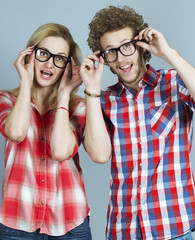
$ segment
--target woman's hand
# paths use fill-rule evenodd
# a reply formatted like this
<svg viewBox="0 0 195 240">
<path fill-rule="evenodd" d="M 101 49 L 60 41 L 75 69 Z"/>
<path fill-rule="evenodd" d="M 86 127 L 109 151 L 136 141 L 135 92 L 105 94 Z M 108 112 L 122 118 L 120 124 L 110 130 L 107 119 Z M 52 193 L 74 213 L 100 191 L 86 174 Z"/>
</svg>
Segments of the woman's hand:
<svg viewBox="0 0 195 240">
<path fill-rule="evenodd" d="M 34 51 L 34 46 L 30 46 L 21 52 L 19 54 L 15 62 L 14 63 L 15 68 L 16 66 L 16 70 L 17 70 L 20 77 L 20 80 L 23 81 L 28 82 L 31 88 L 33 82 L 34 74 L 34 60 L 35 58 L 33 53 Z M 26 60 L 28 57 L 28 62 L 26 62 Z"/>
<path fill-rule="evenodd" d="M 76 88 L 82 84 L 82 79 L 80 73 L 80 67 L 76 65 L 74 60 L 75 59 L 71 58 L 71 64 L 69 62 L 68 65 L 66 67 L 60 83 L 58 91 L 58 97 L 59 99 L 65 95 L 65 94 L 69 96 Z M 71 66 L 72 66 L 72 74 L 71 78 L 69 77 L 70 71 Z"/>
</svg>

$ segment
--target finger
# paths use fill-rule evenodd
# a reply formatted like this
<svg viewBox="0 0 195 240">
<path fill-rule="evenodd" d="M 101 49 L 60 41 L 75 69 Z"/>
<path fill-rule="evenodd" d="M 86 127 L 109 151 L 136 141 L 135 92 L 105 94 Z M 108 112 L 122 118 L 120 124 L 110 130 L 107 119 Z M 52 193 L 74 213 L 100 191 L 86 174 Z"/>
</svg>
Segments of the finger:
<svg viewBox="0 0 195 240">
<path fill-rule="evenodd" d="M 93 54 L 90 54 L 85 57 L 86 58 L 87 58 L 93 61 L 99 61 L 99 59 L 98 55 L 100 52 L 101 51 L 97 51 Z"/>
<path fill-rule="evenodd" d="M 148 29 L 145 33 L 144 35 L 146 40 L 149 41 L 151 41 L 153 39 L 154 29 Z"/>
<path fill-rule="evenodd" d="M 141 39 L 146 39 L 148 41 L 147 35 L 148 33 L 151 29 L 152 28 L 146 28 L 142 30 L 139 34 L 136 39 L 143 40 Z"/>
<path fill-rule="evenodd" d="M 20 56 L 32 54 L 32 53 L 34 50 L 34 48 L 30 46 L 30 47 L 27 48 L 20 52 L 18 56 Z"/>
<path fill-rule="evenodd" d="M 34 63 L 35 57 L 34 50 L 30 56 L 29 63 L 30 64 Z"/>
<path fill-rule="evenodd" d="M 101 69 L 102 70 L 104 66 L 105 61 L 104 60 L 102 57 L 103 56 L 100 56 L 98 65 L 98 69 Z"/>
<path fill-rule="evenodd" d="M 147 43 L 142 41 L 138 41 L 140 42 L 136 42 L 136 45 L 149 51 L 150 44 Z"/>
<path fill-rule="evenodd" d="M 72 74 L 73 76 L 81 74 L 80 73 L 80 69 L 77 65 L 76 67 L 72 68 Z"/>
<path fill-rule="evenodd" d="M 62 78 L 63 79 L 67 79 L 70 71 L 70 64 L 69 61 L 65 68 Z"/>
<path fill-rule="evenodd" d="M 87 70 L 91 69 L 94 69 L 94 62 L 91 60 L 87 58 L 85 58 L 82 63 L 81 66 L 82 69 L 89 69 Z"/>
<path fill-rule="evenodd" d="M 73 57 L 71 57 L 71 65 L 74 66 L 76 65 L 75 61 Z"/>
<path fill-rule="evenodd" d="M 19 53 L 15 62 L 16 65 L 18 62 L 19 62 L 23 64 L 25 64 L 25 59 L 27 55 L 32 55 L 33 51 L 33 48 L 29 47 L 28 48 L 24 50 Z"/>
<path fill-rule="evenodd" d="M 75 75 L 79 73 L 80 71 L 80 67 L 77 65 L 76 64 L 73 58 L 71 59 L 72 71 L 72 75 Z"/>
</svg>

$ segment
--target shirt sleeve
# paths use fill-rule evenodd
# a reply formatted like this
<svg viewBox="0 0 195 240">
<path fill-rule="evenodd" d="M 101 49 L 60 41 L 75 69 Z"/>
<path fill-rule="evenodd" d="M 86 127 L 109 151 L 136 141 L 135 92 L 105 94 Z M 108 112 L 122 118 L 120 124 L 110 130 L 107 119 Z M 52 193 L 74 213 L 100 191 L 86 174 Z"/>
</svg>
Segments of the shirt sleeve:
<svg viewBox="0 0 195 240">
<path fill-rule="evenodd" d="M 70 117 L 70 121 L 71 127 L 75 136 L 76 140 L 78 146 L 80 146 L 83 136 L 85 127 L 86 115 L 86 103 L 83 99 L 81 102 L 80 100 L 73 112 L 71 112 Z"/>
<path fill-rule="evenodd" d="M 176 77 L 178 85 L 179 94 L 182 101 L 186 103 L 184 104 L 187 104 L 191 109 L 192 110 L 194 111 L 195 109 L 195 102 L 190 93 L 188 89 L 185 84 L 181 78 L 177 72 Z"/>
<path fill-rule="evenodd" d="M 11 97 L 8 93 L 4 92 L 1 92 L 0 95 L 0 131 L 3 136 L 7 139 L 8 139 L 6 135 L 5 134 L 5 123 L 6 119 L 12 110 L 14 105 L 15 104 L 11 101 Z"/>
</svg>

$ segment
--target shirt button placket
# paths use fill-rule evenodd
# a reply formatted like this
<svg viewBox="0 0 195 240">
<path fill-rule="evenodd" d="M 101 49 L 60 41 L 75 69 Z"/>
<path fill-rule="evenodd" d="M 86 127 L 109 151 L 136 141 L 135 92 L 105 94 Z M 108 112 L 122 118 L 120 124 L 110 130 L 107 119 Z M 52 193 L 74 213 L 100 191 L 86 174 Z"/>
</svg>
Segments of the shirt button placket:
<svg viewBox="0 0 195 240">
<path fill-rule="evenodd" d="M 44 121 L 43 119 L 42 126 L 42 132 L 40 135 L 40 149 L 41 153 L 40 162 L 40 176 L 39 180 L 40 188 L 39 196 L 40 202 L 39 217 L 40 222 L 41 220 L 41 228 L 43 225 L 43 220 L 45 216 L 46 200 L 47 191 L 45 183 L 46 177 L 46 138 Z"/>
</svg>

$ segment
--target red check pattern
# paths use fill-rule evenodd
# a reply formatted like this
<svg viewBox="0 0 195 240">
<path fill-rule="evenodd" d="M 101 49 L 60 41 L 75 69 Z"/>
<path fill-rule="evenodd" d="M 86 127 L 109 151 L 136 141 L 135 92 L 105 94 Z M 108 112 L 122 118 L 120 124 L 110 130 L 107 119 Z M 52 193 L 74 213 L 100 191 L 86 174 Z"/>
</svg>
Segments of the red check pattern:
<svg viewBox="0 0 195 240">
<path fill-rule="evenodd" d="M 127 240 L 132 239 L 170 239 L 181 235 L 190 230 L 195 224 L 195 205 L 194 180 L 189 157 L 192 144 L 192 120 L 195 104 L 187 88 L 175 70 L 161 70 L 155 71 L 150 65 L 146 65 L 148 70 L 139 84 L 140 89 L 138 93 L 126 88 L 119 79 L 117 84 L 111 86 L 102 92 L 101 102 L 105 120 L 111 139 L 113 148 L 112 149 L 110 191 L 108 210 L 108 220 L 106 232 L 107 239 Z"/>
<path fill-rule="evenodd" d="M 6 92 L 0 93 L 0 131 L 6 139 L 5 150 L 5 173 L 3 185 L 3 198 L 0 210 L 0 222 L 9 227 L 30 232 L 34 231 L 39 228 L 41 233 L 56 236 L 63 235 L 83 222 L 89 213 L 89 209 L 85 191 L 82 173 L 79 163 L 78 147 L 81 143 L 85 124 L 86 104 L 84 101 L 78 101 L 76 108 L 70 114 L 70 123 L 77 140 L 73 155 L 68 159 L 61 162 L 52 159 L 50 144 L 50 139 L 56 111 L 55 109 L 49 111 L 41 116 L 32 102 L 31 107 L 31 120 L 29 129 L 26 137 L 23 142 L 17 143 L 10 140 L 5 136 L 4 129 L 5 120 L 16 102 L 16 98 Z"/>
</svg>

